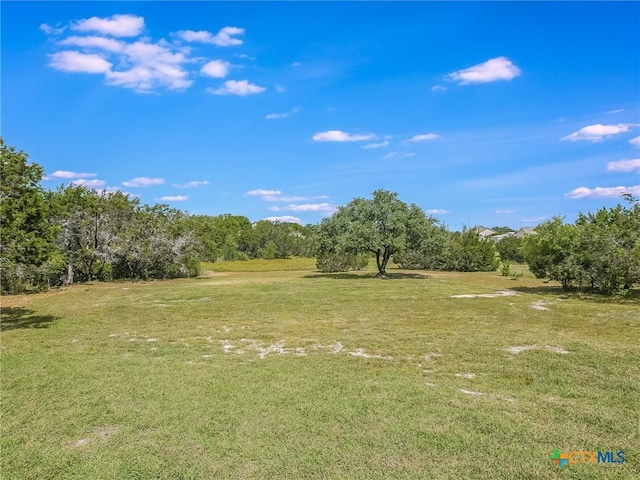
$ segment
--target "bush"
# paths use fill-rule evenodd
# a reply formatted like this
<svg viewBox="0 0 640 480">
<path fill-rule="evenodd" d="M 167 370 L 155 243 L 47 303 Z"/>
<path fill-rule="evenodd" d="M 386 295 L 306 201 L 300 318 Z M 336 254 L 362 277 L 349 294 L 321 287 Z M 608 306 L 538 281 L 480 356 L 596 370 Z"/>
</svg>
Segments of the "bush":
<svg viewBox="0 0 640 480">
<path fill-rule="evenodd" d="M 342 272 L 353 270 L 363 270 L 368 266 L 369 256 L 362 254 L 353 254 L 325 253 L 316 257 L 316 268 L 323 273 Z"/>
</svg>

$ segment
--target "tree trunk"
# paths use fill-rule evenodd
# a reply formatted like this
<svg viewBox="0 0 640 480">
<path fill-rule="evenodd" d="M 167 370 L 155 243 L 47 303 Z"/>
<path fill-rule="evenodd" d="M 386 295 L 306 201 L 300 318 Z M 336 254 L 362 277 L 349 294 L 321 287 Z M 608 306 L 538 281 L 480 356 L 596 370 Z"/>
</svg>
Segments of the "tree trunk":
<svg viewBox="0 0 640 480">
<path fill-rule="evenodd" d="M 385 246 L 382 256 L 382 262 L 380 259 L 380 250 L 377 251 L 376 254 L 377 265 L 379 273 L 378 274 L 379 277 L 386 277 L 386 267 L 390 258 L 392 254 L 392 250 Z"/>
<path fill-rule="evenodd" d="M 64 285 L 68 286 L 72 284 L 74 279 L 74 275 L 72 263 L 70 262 L 69 261 L 67 268 L 67 273 L 64 279 Z"/>
</svg>

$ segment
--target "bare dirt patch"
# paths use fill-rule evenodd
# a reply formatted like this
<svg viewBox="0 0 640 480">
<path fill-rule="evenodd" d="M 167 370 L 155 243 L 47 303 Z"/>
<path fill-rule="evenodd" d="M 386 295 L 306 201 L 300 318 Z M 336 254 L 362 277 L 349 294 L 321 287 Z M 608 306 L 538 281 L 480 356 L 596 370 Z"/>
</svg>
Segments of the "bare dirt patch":
<svg viewBox="0 0 640 480">
<path fill-rule="evenodd" d="M 515 346 L 505 349 L 509 352 L 513 354 L 517 354 L 527 350 L 546 350 L 554 353 L 565 354 L 571 353 L 560 346 L 540 345 L 535 345 Z"/>
<path fill-rule="evenodd" d="M 518 295 L 516 291 L 505 289 L 503 290 L 499 290 L 493 294 L 468 294 L 452 295 L 451 298 L 493 298 Z"/>
<path fill-rule="evenodd" d="M 530 308 L 536 310 L 544 311 L 548 311 L 550 309 L 545 306 L 546 304 L 543 300 L 539 300 L 537 301 L 532 303 Z"/>
<path fill-rule="evenodd" d="M 463 389 L 458 390 L 462 393 L 469 395 L 480 396 L 484 395 L 483 393 L 475 391 L 471 391 L 464 389 Z"/>
</svg>

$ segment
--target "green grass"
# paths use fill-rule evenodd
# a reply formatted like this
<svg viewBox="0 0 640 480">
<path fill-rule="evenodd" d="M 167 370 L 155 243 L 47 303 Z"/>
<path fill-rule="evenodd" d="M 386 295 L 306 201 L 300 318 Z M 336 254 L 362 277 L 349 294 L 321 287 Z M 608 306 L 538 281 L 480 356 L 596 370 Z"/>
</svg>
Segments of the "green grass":
<svg viewBox="0 0 640 480">
<path fill-rule="evenodd" d="M 219 272 L 264 272 L 287 271 L 316 271 L 316 262 L 315 258 L 294 257 L 289 259 L 277 259 L 271 260 L 259 259 L 255 259 L 244 261 L 235 261 L 229 262 L 221 261 L 213 263 L 202 263 L 204 270 Z"/>
<path fill-rule="evenodd" d="M 640 321 L 637 302 L 582 300 L 527 276 L 515 281 L 495 273 L 406 272 L 390 269 L 389 279 L 376 279 L 373 271 L 338 274 L 314 273 L 312 263 L 296 260 L 277 271 L 264 271 L 278 263 L 236 262 L 232 268 L 255 268 L 258 272 L 211 272 L 199 279 L 86 285 L 30 296 L 2 297 L 2 479 L 228 479 L 243 478 L 338 479 L 415 478 L 436 479 L 630 479 L 639 477 Z M 625 464 L 569 464 L 560 469 L 548 460 L 554 449 L 567 453 L 572 450 L 625 450 Z M 451 295 L 493 293 L 508 287 L 519 294 L 492 298 L 455 298 Z M 511 346 L 539 346 L 516 354 L 507 351 Z"/>
</svg>

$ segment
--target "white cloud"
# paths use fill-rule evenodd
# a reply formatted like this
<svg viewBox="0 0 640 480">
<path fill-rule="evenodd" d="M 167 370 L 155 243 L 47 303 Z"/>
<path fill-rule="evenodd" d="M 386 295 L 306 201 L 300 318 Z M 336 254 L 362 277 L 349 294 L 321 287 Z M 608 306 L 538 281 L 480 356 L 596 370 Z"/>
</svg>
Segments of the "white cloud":
<svg viewBox="0 0 640 480">
<path fill-rule="evenodd" d="M 615 114 L 619 113 L 624 112 L 624 109 L 614 109 L 616 110 L 612 110 L 605 112 L 608 114 Z"/>
<path fill-rule="evenodd" d="M 138 177 L 128 181 L 122 182 L 122 185 L 129 187 L 145 187 L 164 184 L 164 179 L 160 178 Z"/>
<path fill-rule="evenodd" d="M 201 70 L 201 73 L 213 78 L 224 78 L 229 73 L 230 69 L 230 63 L 219 60 L 213 60 L 204 65 Z"/>
<path fill-rule="evenodd" d="M 183 40 L 189 42 L 196 42 L 200 43 L 213 44 L 224 47 L 241 45 L 243 41 L 234 37 L 244 33 L 245 29 L 234 27 L 224 27 L 215 35 L 207 31 L 198 31 L 186 30 L 177 32 L 177 36 Z"/>
<path fill-rule="evenodd" d="M 84 178 L 79 178 L 81 179 L 72 180 L 71 183 L 75 185 L 87 187 L 99 187 L 104 186 L 106 182 L 96 179 L 88 180 Z"/>
<path fill-rule="evenodd" d="M 51 59 L 50 66 L 56 69 L 69 72 L 86 73 L 106 73 L 110 71 L 112 64 L 106 60 L 100 55 L 96 54 L 86 54 L 76 51 L 63 51 L 48 55 Z"/>
<path fill-rule="evenodd" d="M 157 198 L 156 200 L 160 201 L 175 202 L 186 201 L 190 197 L 186 196 L 183 196 L 180 195 L 176 196 L 165 196 Z"/>
<path fill-rule="evenodd" d="M 509 210 L 498 210 L 494 213 L 499 214 L 514 214 L 515 212 L 515 210 L 507 209 Z"/>
<path fill-rule="evenodd" d="M 107 73 L 107 84 L 132 88 L 142 92 L 149 91 L 158 86 L 163 86 L 171 90 L 188 88 L 194 82 L 187 79 L 189 73 L 181 66 L 188 61 L 183 52 L 173 52 L 168 48 L 159 44 L 148 43 L 141 41 L 126 45 L 124 52 L 124 58 L 120 58 L 120 63 L 124 62 L 125 66 L 131 69 L 120 71 L 112 71 Z"/>
<path fill-rule="evenodd" d="M 391 152 L 389 153 L 382 158 L 386 160 L 393 158 L 407 158 L 415 156 L 415 152 L 407 152 L 403 153 L 399 152 Z"/>
<path fill-rule="evenodd" d="M 144 28 L 144 18 L 132 15 L 112 15 L 114 16 L 104 18 L 94 17 L 87 19 L 80 20 L 71 26 L 72 30 L 84 32 L 98 32 L 106 35 L 110 35 L 118 37 L 130 37 L 139 35 Z"/>
<path fill-rule="evenodd" d="M 290 65 L 293 67 L 298 67 L 302 66 L 302 63 L 298 62 L 294 62 Z"/>
<path fill-rule="evenodd" d="M 336 207 L 328 203 L 324 202 L 325 203 L 309 204 L 292 204 L 285 206 L 279 206 L 269 207 L 269 210 L 274 211 L 306 212 L 328 212 L 332 213 L 336 211 Z"/>
<path fill-rule="evenodd" d="M 592 189 L 585 187 L 579 187 L 564 195 L 572 199 L 591 198 L 606 198 L 617 197 L 622 193 L 630 193 L 635 196 L 640 196 L 640 185 L 627 187 L 623 186 L 613 187 L 596 187 Z"/>
<path fill-rule="evenodd" d="M 640 135 L 629 140 L 629 143 L 634 146 L 636 147 L 640 147 Z"/>
<path fill-rule="evenodd" d="M 93 48 L 103 50 L 110 52 L 115 52 L 119 53 L 125 50 L 127 44 L 125 42 L 111 38 L 96 36 L 87 36 L 83 37 L 77 36 L 71 36 L 58 42 L 58 44 L 66 46 L 70 45 L 87 48 Z"/>
<path fill-rule="evenodd" d="M 451 211 L 443 209 L 427 209 L 426 212 L 428 214 L 448 214 L 452 213 Z"/>
<path fill-rule="evenodd" d="M 541 222 L 548 219 L 546 218 L 548 217 L 542 216 L 539 217 L 525 218 L 521 220 L 522 222 L 527 223 L 536 223 Z"/>
<path fill-rule="evenodd" d="M 629 172 L 637 170 L 640 171 L 640 158 L 632 159 L 616 161 L 609 162 L 607 165 L 607 170 L 615 172 Z"/>
<path fill-rule="evenodd" d="M 432 92 L 442 91 L 446 91 L 447 89 L 447 87 L 440 85 L 434 85 L 431 89 Z"/>
<path fill-rule="evenodd" d="M 561 138 L 561 140 L 577 141 L 584 140 L 595 142 L 601 142 L 604 138 L 608 138 L 615 135 L 629 131 L 629 127 L 633 124 L 627 124 L 607 125 L 597 124 L 584 127 L 576 132 Z"/>
<path fill-rule="evenodd" d="M 261 196 L 270 195 L 274 196 L 281 195 L 281 191 L 279 190 L 271 190 L 259 189 L 255 189 L 245 193 L 248 195 L 255 196 Z"/>
<path fill-rule="evenodd" d="M 274 222 L 282 222 L 303 224 L 302 220 L 299 218 L 291 216 L 270 216 L 272 217 L 267 217 L 262 220 L 264 220 Z"/>
<path fill-rule="evenodd" d="M 209 181 L 193 181 L 183 184 L 172 184 L 173 187 L 180 188 L 195 188 L 200 186 L 209 185 Z"/>
<path fill-rule="evenodd" d="M 440 135 L 439 135 L 432 133 L 428 133 L 426 134 L 422 134 L 413 136 L 412 138 L 407 141 L 409 142 L 420 142 L 440 138 Z"/>
<path fill-rule="evenodd" d="M 454 72 L 446 77 L 463 85 L 478 83 L 484 83 L 502 80 L 510 80 L 520 75 L 522 71 L 516 66 L 506 57 L 497 57 L 472 67 Z"/>
<path fill-rule="evenodd" d="M 261 197 L 263 201 L 272 202 L 292 202 L 305 201 L 315 199 L 319 199 L 328 198 L 326 195 L 308 197 L 300 196 L 294 196 L 272 195 L 265 195 Z"/>
<path fill-rule="evenodd" d="M 57 170 L 51 174 L 43 177 L 44 180 L 63 179 L 77 179 L 90 178 L 98 175 L 94 173 L 81 173 L 70 171 Z"/>
<path fill-rule="evenodd" d="M 332 130 L 330 131 L 320 132 L 313 135 L 312 140 L 320 142 L 353 142 L 371 140 L 375 138 L 375 135 L 371 134 L 349 134 L 345 132 L 337 130 Z"/>
<path fill-rule="evenodd" d="M 66 26 L 60 27 L 53 27 L 45 23 L 44 23 L 40 25 L 39 29 L 47 34 L 52 35 L 59 35 L 63 33 L 66 29 L 67 28 Z"/>
<path fill-rule="evenodd" d="M 301 109 L 297 107 L 295 107 L 289 111 L 282 113 L 275 113 L 269 114 L 264 117 L 267 119 L 279 119 L 286 118 L 290 117 L 296 113 Z"/>
<path fill-rule="evenodd" d="M 50 66 L 59 70 L 81 73 L 103 73 L 107 84 L 136 90 L 141 93 L 146 93 L 160 86 L 172 90 L 188 88 L 193 83 L 183 65 L 190 61 L 185 54 L 186 51 L 174 51 L 175 47 L 164 42 L 152 43 L 142 40 L 131 43 L 101 36 L 71 36 L 57 43 L 63 46 L 74 46 L 84 48 L 84 52 L 71 50 L 58 52 L 49 55 L 51 59 Z"/>
<path fill-rule="evenodd" d="M 218 95 L 234 95 L 243 96 L 265 92 L 266 88 L 250 83 L 246 80 L 237 81 L 233 80 L 229 80 L 224 83 L 223 87 L 216 89 L 209 87 L 206 90 L 207 93 Z"/>
<path fill-rule="evenodd" d="M 386 147 L 389 145 L 389 141 L 387 140 L 384 141 L 379 143 L 373 143 L 367 144 L 361 147 L 361 148 L 368 149 L 381 148 Z"/>
</svg>

